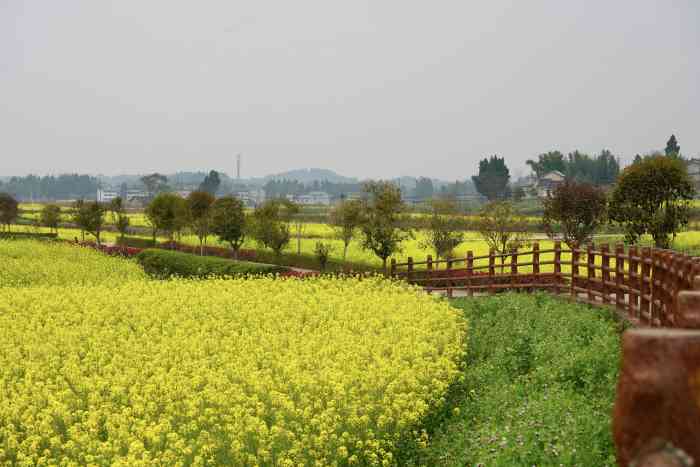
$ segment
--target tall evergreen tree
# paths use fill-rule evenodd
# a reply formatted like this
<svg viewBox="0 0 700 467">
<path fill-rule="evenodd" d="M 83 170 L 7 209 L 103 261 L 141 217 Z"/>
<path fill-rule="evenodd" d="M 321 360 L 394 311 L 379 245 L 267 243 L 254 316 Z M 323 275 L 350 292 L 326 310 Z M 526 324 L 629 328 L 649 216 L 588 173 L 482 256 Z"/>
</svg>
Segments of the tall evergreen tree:
<svg viewBox="0 0 700 467">
<path fill-rule="evenodd" d="M 501 199 L 505 198 L 508 191 L 508 185 L 510 178 L 509 171 L 503 158 L 494 155 L 479 162 L 479 174 L 472 177 L 476 190 L 490 201 Z"/>
<path fill-rule="evenodd" d="M 205 192 L 215 197 L 218 190 L 221 184 L 221 179 L 219 174 L 216 170 L 211 170 L 209 174 L 205 178 L 199 186 L 199 191 Z"/>
<path fill-rule="evenodd" d="M 666 144 L 665 153 L 666 157 L 678 158 L 682 158 L 680 151 L 680 147 L 674 134 L 672 134 Z"/>
</svg>

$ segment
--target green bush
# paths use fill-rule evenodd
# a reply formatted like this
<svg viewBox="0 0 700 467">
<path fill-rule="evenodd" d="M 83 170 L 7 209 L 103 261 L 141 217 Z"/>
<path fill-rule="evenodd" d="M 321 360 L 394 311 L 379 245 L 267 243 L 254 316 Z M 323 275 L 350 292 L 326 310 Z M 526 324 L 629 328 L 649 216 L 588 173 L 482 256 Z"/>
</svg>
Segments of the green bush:
<svg viewBox="0 0 700 467">
<path fill-rule="evenodd" d="M 248 275 L 258 275 L 283 272 L 287 269 L 274 265 L 263 264 L 241 261 L 237 261 L 216 257 L 203 257 L 192 254 L 158 249 L 147 249 L 137 255 L 137 260 L 149 275 L 160 278 L 165 278 L 173 276 L 184 277 L 233 276 Z"/>
<path fill-rule="evenodd" d="M 127 237 L 120 238 L 122 237 L 117 237 L 116 244 L 119 246 L 123 246 L 143 249 L 147 248 L 151 248 L 155 246 L 153 240 L 149 238 L 135 237 Z"/>
<path fill-rule="evenodd" d="M 505 294 L 495 297 L 457 300 L 452 303 L 463 309 L 470 323 L 463 382 L 453 386 L 446 397 L 446 410 L 425 421 L 430 440 L 428 448 L 412 453 L 403 465 L 487 465 L 492 466 L 529 465 L 615 465 L 614 448 L 611 431 L 611 416 L 619 363 L 619 334 L 622 326 L 609 311 L 565 302 L 544 294 L 531 296 Z"/>
<path fill-rule="evenodd" d="M 57 233 L 45 233 L 23 232 L 0 232 L 0 239 L 57 239 Z"/>
</svg>

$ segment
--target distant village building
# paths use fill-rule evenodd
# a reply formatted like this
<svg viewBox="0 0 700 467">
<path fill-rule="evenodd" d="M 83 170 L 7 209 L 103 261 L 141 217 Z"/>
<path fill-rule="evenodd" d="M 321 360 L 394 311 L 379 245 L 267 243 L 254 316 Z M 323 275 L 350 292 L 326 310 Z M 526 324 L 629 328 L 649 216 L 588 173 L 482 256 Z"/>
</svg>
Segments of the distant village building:
<svg viewBox="0 0 700 467">
<path fill-rule="evenodd" d="M 265 191 L 260 188 L 258 189 L 254 189 L 242 191 L 239 191 L 232 193 L 236 198 L 240 199 L 244 203 L 246 207 L 255 207 L 265 202 L 266 198 Z"/>
<path fill-rule="evenodd" d="M 331 198 L 329 194 L 325 192 L 319 191 L 313 191 L 307 194 L 299 195 L 287 195 L 287 199 L 298 204 L 305 205 L 326 205 L 326 206 L 331 204 Z"/>
<path fill-rule="evenodd" d="M 107 203 L 118 197 L 124 197 L 122 192 L 112 189 L 98 189 L 96 198 L 98 202 Z M 126 199 L 122 199 L 126 204 L 143 203 L 148 197 L 146 193 L 140 190 L 126 190 Z"/>
<path fill-rule="evenodd" d="M 114 199 L 120 196 L 119 191 L 98 189 L 96 198 L 98 202 L 103 203 L 109 203 Z"/>
</svg>

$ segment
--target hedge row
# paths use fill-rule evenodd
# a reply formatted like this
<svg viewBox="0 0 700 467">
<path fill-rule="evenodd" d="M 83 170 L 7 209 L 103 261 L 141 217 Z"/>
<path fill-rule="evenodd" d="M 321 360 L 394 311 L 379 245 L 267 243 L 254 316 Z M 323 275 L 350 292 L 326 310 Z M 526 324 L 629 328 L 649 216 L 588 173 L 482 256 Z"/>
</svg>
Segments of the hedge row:
<svg viewBox="0 0 700 467">
<path fill-rule="evenodd" d="M 0 232 L 0 239 L 54 239 L 58 238 L 56 233 L 44 233 L 22 232 Z"/>
<path fill-rule="evenodd" d="M 234 276 L 254 274 L 258 275 L 276 273 L 282 273 L 288 269 L 279 266 L 241 261 L 235 261 L 216 257 L 198 256 L 191 254 L 158 249 L 148 249 L 143 251 L 136 256 L 137 260 L 149 275 L 160 278 L 165 278 L 173 276 L 185 277 Z"/>
</svg>

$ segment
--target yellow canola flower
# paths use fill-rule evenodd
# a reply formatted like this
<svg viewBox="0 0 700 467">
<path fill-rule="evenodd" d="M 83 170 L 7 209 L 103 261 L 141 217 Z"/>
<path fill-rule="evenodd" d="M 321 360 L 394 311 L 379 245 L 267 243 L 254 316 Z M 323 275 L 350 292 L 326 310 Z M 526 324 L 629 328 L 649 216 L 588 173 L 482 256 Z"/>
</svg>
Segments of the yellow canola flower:
<svg viewBox="0 0 700 467">
<path fill-rule="evenodd" d="M 463 357 L 466 325 L 460 313 L 443 300 L 423 294 L 417 289 L 376 278 L 284 280 L 274 278 L 194 281 L 150 281 L 136 277 L 119 283 L 69 284 L 61 279 L 42 286 L 0 287 L 0 465 L 393 465 L 395 441 L 419 429 L 422 417 L 441 402 L 447 386 L 459 376 L 459 362 Z M 132 263 L 122 261 L 126 271 Z"/>
</svg>

